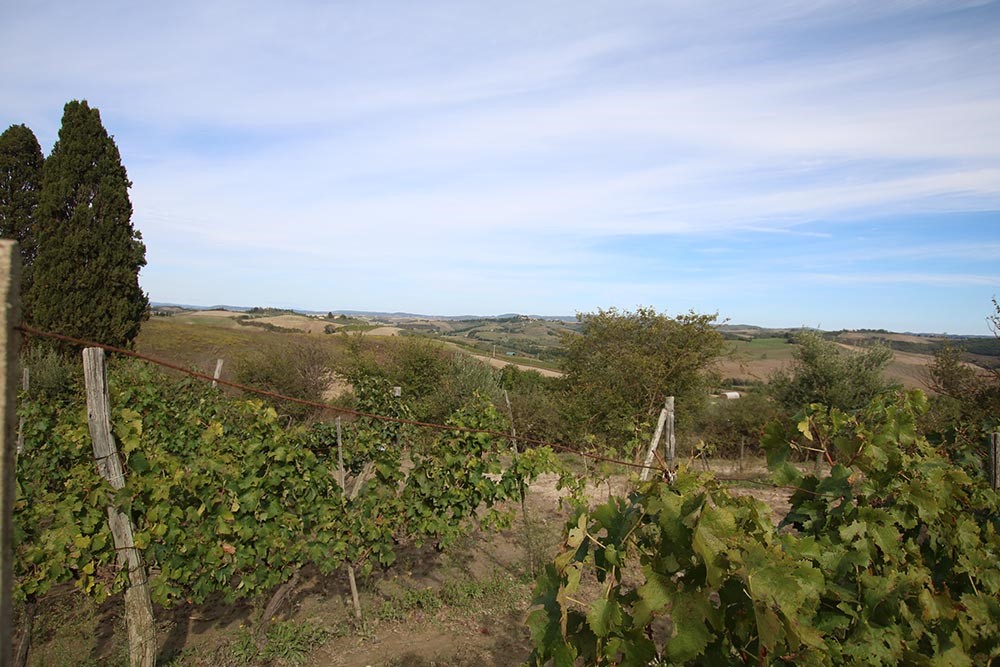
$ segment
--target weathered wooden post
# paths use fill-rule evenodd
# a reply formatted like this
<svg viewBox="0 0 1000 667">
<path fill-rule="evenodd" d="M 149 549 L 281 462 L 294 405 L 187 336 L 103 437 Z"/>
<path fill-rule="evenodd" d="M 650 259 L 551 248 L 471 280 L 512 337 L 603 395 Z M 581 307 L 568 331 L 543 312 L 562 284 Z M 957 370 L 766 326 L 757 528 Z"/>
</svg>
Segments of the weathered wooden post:
<svg viewBox="0 0 1000 667">
<path fill-rule="evenodd" d="M 220 378 L 223 367 L 224 362 L 224 358 L 218 358 L 213 377 L 212 387 L 215 388 L 217 387 L 217 382 Z"/>
<path fill-rule="evenodd" d="M 134 527 L 130 517 L 110 503 L 107 508 L 108 520 L 118 557 L 118 566 L 127 568 L 129 583 L 124 595 L 126 624 L 129 641 L 130 665 L 134 667 L 154 667 L 156 652 L 155 627 L 146 574 L 141 555 L 134 543 Z M 89 426 L 98 473 L 116 489 L 121 489 L 125 483 L 123 470 L 111 431 L 109 399 L 106 375 L 104 350 L 99 348 L 87 348 L 83 351 L 84 373 Z"/>
<path fill-rule="evenodd" d="M 645 457 L 640 475 L 640 481 L 644 482 L 649 478 L 650 468 L 654 458 L 655 452 L 658 447 L 667 418 L 667 409 L 665 405 L 660 412 L 656 428 L 653 435 Z"/>
<path fill-rule="evenodd" d="M 675 426 L 675 397 L 671 396 L 666 399 L 667 422 L 666 423 L 666 460 L 668 469 L 672 469 L 676 453 Z"/>
<path fill-rule="evenodd" d="M 14 503 L 17 389 L 20 337 L 15 328 L 20 325 L 20 280 L 21 274 L 20 257 L 16 241 L 0 241 L 0 374 L 3 384 L 0 394 L 0 667 L 12 667 L 14 659 L 13 642 L 13 507 Z"/>
<path fill-rule="evenodd" d="M 346 512 L 348 500 L 353 500 L 356 496 L 362 482 L 364 473 L 355 480 L 355 485 L 352 493 L 348 496 L 346 481 L 346 471 L 343 458 L 342 443 L 341 418 L 337 416 L 336 424 L 339 478 L 342 494 L 342 503 Z M 353 564 L 350 563 L 346 566 L 356 620 L 360 622 L 362 618 L 362 613 Z"/>
<path fill-rule="evenodd" d="M 991 433 L 989 464 L 989 476 L 991 487 L 995 490 L 1000 489 L 1000 431 Z"/>
<path fill-rule="evenodd" d="M 25 420 L 23 412 L 18 421 L 17 441 L 16 452 L 18 456 L 23 452 L 23 448 Z M 22 384 L 21 388 L 22 392 L 25 396 L 25 405 L 27 401 L 27 393 L 30 387 L 30 375 L 29 368 L 26 366 L 22 368 Z"/>
<path fill-rule="evenodd" d="M 393 386 L 393 396 L 395 400 L 396 410 L 395 416 L 400 416 L 399 407 L 401 403 L 402 390 L 402 386 Z M 393 438 L 395 447 L 398 448 L 400 444 L 400 436 L 401 424 L 396 424 L 395 433 Z"/>
<path fill-rule="evenodd" d="M 666 439 L 665 443 L 666 455 L 666 460 L 668 468 L 672 467 L 675 454 L 674 415 L 675 398 L 670 396 L 665 399 L 665 404 L 660 413 L 658 423 L 645 458 L 640 476 L 640 481 L 646 481 L 649 475 L 654 456 L 664 430 L 666 428 Z"/>
</svg>

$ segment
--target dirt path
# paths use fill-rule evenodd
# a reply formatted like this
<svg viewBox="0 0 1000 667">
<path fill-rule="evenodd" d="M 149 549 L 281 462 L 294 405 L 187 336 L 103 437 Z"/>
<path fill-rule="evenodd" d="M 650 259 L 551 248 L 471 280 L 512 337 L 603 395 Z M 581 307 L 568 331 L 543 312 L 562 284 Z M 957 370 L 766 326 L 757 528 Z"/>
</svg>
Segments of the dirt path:
<svg viewBox="0 0 1000 667">
<path fill-rule="evenodd" d="M 564 373 L 554 370 L 516 363 L 503 358 L 498 358 L 466 352 L 466 353 L 475 358 L 488 363 L 494 368 L 502 368 L 509 365 L 512 365 L 523 371 L 534 371 L 546 377 L 563 377 Z"/>
</svg>

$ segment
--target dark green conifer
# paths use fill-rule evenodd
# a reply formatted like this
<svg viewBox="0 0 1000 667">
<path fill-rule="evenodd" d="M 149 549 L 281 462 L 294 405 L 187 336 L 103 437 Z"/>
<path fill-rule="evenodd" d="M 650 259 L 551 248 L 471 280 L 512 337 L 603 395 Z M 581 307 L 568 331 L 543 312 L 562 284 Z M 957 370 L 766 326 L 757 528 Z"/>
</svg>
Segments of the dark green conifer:
<svg viewBox="0 0 1000 667">
<path fill-rule="evenodd" d="M 148 298 L 138 285 L 138 272 L 145 263 L 145 248 L 140 235 L 131 224 L 132 207 L 128 195 L 129 182 L 116 145 L 103 126 L 97 109 L 90 108 L 86 101 L 72 101 L 66 104 L 57 143 L 45 162 L 38 211 L 38 252 L 35 261 L 33 283 L 26 304 L 33 325 L 42 329 L 117 346 L 128 346 L 138 333 L 141 323 L 147 314 Z"/>
<path fill-rule="evenodd" d="M 18 241 L 22 262 L 22 293 L 26 293 L 31 283 L 31 271 L 36 252 L 35 223 L 42 174 L 43 158 L 39 144 L 32 130 L 24 125 L 11 125 L 0 137 L 0 237 Z"/>
</svg>

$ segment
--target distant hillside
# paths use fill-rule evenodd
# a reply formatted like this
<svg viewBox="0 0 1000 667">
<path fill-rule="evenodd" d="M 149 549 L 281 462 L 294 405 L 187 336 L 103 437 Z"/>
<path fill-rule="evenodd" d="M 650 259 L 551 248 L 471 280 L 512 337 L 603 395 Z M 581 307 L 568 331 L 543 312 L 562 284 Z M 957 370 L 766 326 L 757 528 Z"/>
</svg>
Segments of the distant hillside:
<svg viewBox="0 0 1000 667">
<path fill-rule="evenodd" d="M 575 317 L 505 314 L 498 316 L 430 316 L 407 313 L 343 310 L 321 312 L 274 308 L 220 306 L 213 309 L 154 303 L 154 314 L 180 321 L 210 323 L 214 326 L 266 329 L 272 332 L 296 332 L 318 334 L 346 332 L 376 336 L 397 335 L 417 335 L 435 339 L 493 359 L 533 363 L 550 368 L 558 368 L 564 356 L 564 335 L 582 329 Z M 993 337 L 954 336 L 889 332 L 884 330 L 843 330 L 820 333 L 851 349 L 881 343 L 893 349 L 895 357 L 888 371 L 890 376 L 908 387 L 927 388 L 927 366 L 932 362 L 934 353 L 948 344 L 965 350 L 969 362 L 985 368 L 1000 368 L 1000 341 Z M 802 328 L 769 328 L 746 324 L 724 324 L 717 327 L 728 342 L 727 355 L 716 368 L 723 379 L 735 384 L 765 382 L 774 371 L 791 363 L 795 349 L 794 337 Z"/>
</svg>

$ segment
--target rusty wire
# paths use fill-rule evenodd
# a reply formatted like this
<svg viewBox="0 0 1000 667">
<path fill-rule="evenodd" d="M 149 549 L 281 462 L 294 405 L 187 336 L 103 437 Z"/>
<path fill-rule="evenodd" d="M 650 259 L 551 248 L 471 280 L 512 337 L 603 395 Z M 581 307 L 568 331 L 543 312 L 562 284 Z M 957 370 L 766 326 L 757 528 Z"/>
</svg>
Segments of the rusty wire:
<svg viewBox="0 0 1000 667">
<path fill-rule="evenodd" d="M 489 435 L 509 439 L 511 434 L 493 430 L 452 426 L 375 414 L 284 395 L 274 392 L 214 377 L 210 375 L 131 350 L 65 335 L 41 330 L 26 324 L 22 324 L 13 328 L 25 335 L 56 340 L 82 347 L 95 347 L 117 354 L 141 360 L 161 367 L 170 369 L 200 380 L 219 384 L 248 393 L 307 406 L 320 410 L 423 428 L 462 433 Z M 644 469 L 644 465 L 591 453 L 566 445 L 529 438 L 518 437 L 520 442 L 539 447 L 548 447 L 597 461 L 615 464 L 631 468 Z M 657 456 L 662 471 L 667 469 L 665 463 Z"/>
</svg>

